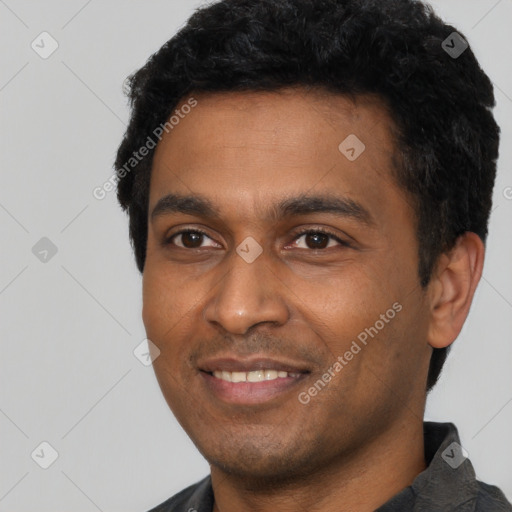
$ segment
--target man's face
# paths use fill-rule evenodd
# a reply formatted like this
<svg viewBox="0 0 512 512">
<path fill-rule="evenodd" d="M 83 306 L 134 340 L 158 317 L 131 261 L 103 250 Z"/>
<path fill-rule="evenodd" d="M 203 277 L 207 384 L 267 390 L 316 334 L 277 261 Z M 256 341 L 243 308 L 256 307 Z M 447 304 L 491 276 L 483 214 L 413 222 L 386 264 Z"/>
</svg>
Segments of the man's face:
<svg viewBox="0 0 512 512">
<path fill-rule="evenodd" d="M 356 104 L 344 97 L 293 90 L 270 93 L 234 93 L 195 95 L 198 103 L 159 143 L 154 159 L 150 190 L 147 255 L 143 277 L 143 317 L 148 337 L 162 352 L 153 365 L 166 401 L 187 433 L 210 463 L 236 475 L 277 479 L 316 472 L 330 462 L 352 454 L 384 433 L 422 420 L 426 376 L 431 350 L 427 342 L 428 304 L 418 278 L 418 246 L 412 207 L 391 176 L 392 139 L 390 119 L 377 100 L 359 97 Z M 199 201 L 160 200 L 171 194 L 206 201 L 214 212 L 198 207 Z"/>
</svg>

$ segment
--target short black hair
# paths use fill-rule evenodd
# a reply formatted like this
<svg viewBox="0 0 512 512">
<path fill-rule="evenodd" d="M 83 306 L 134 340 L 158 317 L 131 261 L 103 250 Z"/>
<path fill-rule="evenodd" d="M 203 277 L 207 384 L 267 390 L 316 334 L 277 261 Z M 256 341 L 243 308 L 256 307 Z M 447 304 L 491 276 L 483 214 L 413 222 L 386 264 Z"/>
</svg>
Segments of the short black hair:
<svg viewBox="0 0 512 512">
<path fill-rule="evenodd" d="M 500 132 L 491 111 L 495 104 L 492 83 L 482 70 L 469 46 L 459 55 L 450 54 L 446 49 L 467 44 L 460 32 L 437 17 L 430 6 L 415 0 L 223 0 L 198 9 L 179 32 L 167 42 L 128 81 L 131 117 L 115 161 L 118 201 L 130 218 L 130 236 L 139 271 L 143 272 L 146 253 L 149 187 L 154 149 L 131 169 L 126 164 L 141 147 L 146 146 L 156 128 L 165 124 L 180 101 L 195 91 L 221 92 L 232 91 L 275 91 L 288 87 L 316 88 L 352 97 L 362 94 L 377 95 L 388 110 L 396 128 L 396 153 L 393 164 L 396 181 L 410 197 L 415 210 L 419 245 L 418 272 L 420 285 L 426 288 L 439 255 L 453 248 L 458 237 L 466 232 L 474 232 L 485 242 L 492 201 Z M 427 392 L 436 384 L 449 349 L 433 349 L 427 383 Z"/>
</svg>

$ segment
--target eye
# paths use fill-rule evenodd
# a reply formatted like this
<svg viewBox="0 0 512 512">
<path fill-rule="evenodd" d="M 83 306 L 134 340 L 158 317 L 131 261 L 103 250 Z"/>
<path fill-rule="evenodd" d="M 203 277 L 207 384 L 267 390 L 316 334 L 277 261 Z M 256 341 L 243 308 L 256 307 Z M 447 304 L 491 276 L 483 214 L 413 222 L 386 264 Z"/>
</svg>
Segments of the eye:
<svg viewBox="0 0 512 512">
<path fill-rule="evenodd" d="M 183 230 L 175 233 L 169 237 L 164 240 L 164 245 L 175 245 L 182 248 L 189 249 L 195 249 L 203 247 L 201 243 L 205 237 L 211 240 L 211 239 L 206 233 L 197 229 L 192 230 Z M 174 240 L 181 240 L 181 243 L 175 243 Z M 215 244 L 208 247 L 217 246 L 219 245 L 214 243 Z"/>
<path fill-rule="evenodd" d="M 334 245 L 349 246 L 349 244 L 341 239 L 336 235 L 324 229 L 305 229 L 295 234 L 295 239 L 296 241 L 293 245 L 300 248 L 315 250 L 321 250 L 330 248 Z M 298 241 L 303 238 L 302 246 Z"/>
<path fill-rule="evenodd" d="M 304 229 L 294 234 L 294 243 L 290 244 L 291 246 L 302 249 L 319 250 L 327 249 L 337 245 L 348 247 L 349 244 L 330 231 L 323 229 L 310 229 Z M 184 249 L 197 249 L 205 247 L 221 247 L 208 236 L 206 232 L 198 229 L 185 229 L 172 234 L 163 241 L 164 247 L 169 245 L 180 247 Z M 206 238 L 212 242 L 210 245 L 202 245 Z M 304 241 L 300 242 L 301 238 Z"/>
</svg>

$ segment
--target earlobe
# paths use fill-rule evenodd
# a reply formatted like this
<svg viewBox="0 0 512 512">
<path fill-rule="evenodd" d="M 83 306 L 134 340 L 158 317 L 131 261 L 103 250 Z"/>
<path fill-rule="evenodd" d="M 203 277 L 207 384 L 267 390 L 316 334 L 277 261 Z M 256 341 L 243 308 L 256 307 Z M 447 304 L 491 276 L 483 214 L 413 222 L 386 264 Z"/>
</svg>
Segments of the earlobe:
<svg viewBox="0 0 512 512">
<path fill-rule="evenodd" d="M 482 274 L 485 250 L 484 244 L 478 235 L 468 232 L 459 237 L 453 249 L 447 253 L 441 255 L 429 285 L 430 309 L 430 323 L 428 333 L 428 343 L 434 348 L 443 348 L 449 346 L 458 336 L 467 317 L 476 288 Z"/>
</svg>

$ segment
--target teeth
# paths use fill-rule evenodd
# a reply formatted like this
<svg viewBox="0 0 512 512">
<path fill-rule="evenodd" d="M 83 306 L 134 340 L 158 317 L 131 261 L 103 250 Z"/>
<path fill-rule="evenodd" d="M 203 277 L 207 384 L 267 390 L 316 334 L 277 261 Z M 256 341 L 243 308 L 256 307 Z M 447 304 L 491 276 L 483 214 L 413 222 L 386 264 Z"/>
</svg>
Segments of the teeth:
<svg viewBox="0 0 512 512">
<path fill-rule="evenodd" d="M 214 377 L 224 380 L 224 381 L 236 383 L 243 382 L 258 382 L 278 379 L 279 378 L 296 377 L 300 376 L 300 373 L 289 373 L 285 371 L 267 370 L 254 370 L 256 371 L 244 372 L 214 371 L 213 373 Z"/>
<path fill-rule="evenodd" d="M 244 372 L 232 372 L 231 375 L 231 382 L 237 383 L 240 382 L 245 382 L 247 379 L 247 374 Z"/>
<path fill-rule="evenodd" d="M 263 370 L 260 370 L 256 371 L 252 371 L 247 373 L 247 381 L 250 382 L 258 382 L 264 380 L 265 376 L 265 372 Z"/>
<path fill-rule="evenodd" d="M 278 378 L 280 376 L 279 373 L 283 373 L 285 374 L 284 377 L 288 376 L 287 375 L 286 372 L 278 372 L 274 370 L 265 370 L 264 375 L 265 380 L 274 380 Z"/>
</svg>

